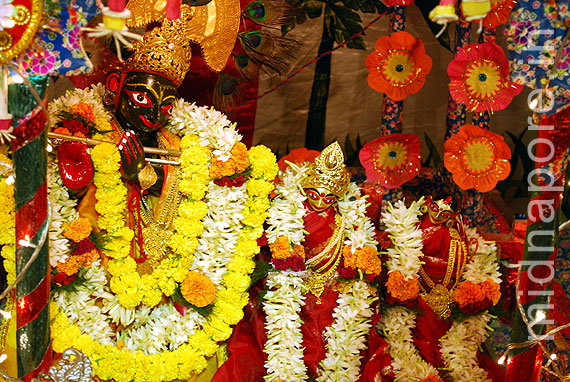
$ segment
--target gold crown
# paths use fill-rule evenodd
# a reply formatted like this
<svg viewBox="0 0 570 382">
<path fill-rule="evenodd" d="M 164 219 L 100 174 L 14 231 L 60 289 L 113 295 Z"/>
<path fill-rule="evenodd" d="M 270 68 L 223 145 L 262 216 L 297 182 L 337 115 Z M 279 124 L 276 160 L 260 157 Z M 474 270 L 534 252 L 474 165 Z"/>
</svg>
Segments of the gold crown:
<svg viewBox="0 0 570 382">
<path fill-rule="evenodd" d="M 308 175 L 302 183 L 302 188 L 325 188 L 334 194 L 338 197 L 342 197 L 347 191 L 350 180 L 350 175 L 344 164 L 344 156 L 342 151 L 338 142 L 334 142 L 325 148 L 314 161 L 309 166 Z"/>
<path fill-rule="evenodd" d="M 183 81 L 186 74 L 190 67 L 191 61 L 191 50 L 190 46 L 191 38 L 187 27 L 192 17 L 192 9 L 187 5 L 182 5 L 180 18 L 173 20 L 165 19 L 161 26 L 153 29 L 145 33 L 140 41 L 133 44 L 134 52 L 125 63 L 129 70 L 154 72 L 165 76 L 179 83 Z"/>
</svg>

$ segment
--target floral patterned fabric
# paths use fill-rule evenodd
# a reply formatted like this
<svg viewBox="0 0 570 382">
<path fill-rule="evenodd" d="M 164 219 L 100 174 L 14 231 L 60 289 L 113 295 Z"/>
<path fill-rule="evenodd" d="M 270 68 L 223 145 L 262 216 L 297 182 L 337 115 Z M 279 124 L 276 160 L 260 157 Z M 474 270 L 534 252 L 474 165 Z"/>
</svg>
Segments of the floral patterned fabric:
<svg viewBox="0 0 570 382">
<path fill-rule="evenodd" d="M 89 71 L 92 66 L 81 44 L 80 29 L 87 25 L 88 21 L 98 13 L 96 0 L 45 0 L 43 16 L 48 20 L 41 26 L 28 49 L 14 59 L 26 76 L 51 75 L 76 75 Z"/>
<path fill-rule="evenodd" d="M 535 89 L 540 89 L 545 86 L 557 52 L 561 49 L 562 41 L 570 25 L 570 0 L 519 0 L 512 13 L 506 29 L 512 80 Z M 551 110 L 545 112 L 548 116 L 562 110 L 570 104 L 570 45 L 566 44 L 562 49 L 559 63 L 553 73 L 553 77 L 550 81 L 549 87 L 554 96 L 554 104 Z"/>
</svg>

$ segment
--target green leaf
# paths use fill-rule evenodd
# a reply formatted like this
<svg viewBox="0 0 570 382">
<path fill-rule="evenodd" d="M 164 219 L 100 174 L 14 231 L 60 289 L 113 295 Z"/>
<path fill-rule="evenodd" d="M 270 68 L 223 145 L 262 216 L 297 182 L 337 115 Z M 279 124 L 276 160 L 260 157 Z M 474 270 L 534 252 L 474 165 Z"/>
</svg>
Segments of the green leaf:
<svg viewBox="0 0 570 382">
<path fill-rule="evenodd" d="M 372 13 L 376 12 L 381 14 L 385 12 L 388 8 L 385 4 L 378 0 L 358 0 L 360 11 L 364 12 L 365 13 Z"/>
<path fill-rule="evenodd" d="M 439 4 L 439 0 L 416 0 L 415 2 L 416 6 L 420 9 L 421 13 L 433 34 L 436 35 L 442 30 L 442 26 L 438 24 L 431 21 L 429 17 L 429 13 Z M 448 50 L 452 51 L 450 43 L 450 37 L 447 28 L 441 35 L 438 39 L 439 43 Z"/>
<path fill-rule="evenodd" d="M 336 44 L 341 44 L 357 33 L 361 32 L 362 28 L 360 24 L 362 20 L 359 14 L 352 10 L 342 5 L 328 4 L 325 8 L 325 25 L 328 29 L 328 35 L 334 37 Z M 346 45 L 350 48 L 357 49 L 364 49 L 364 42 L 361 35 L 351 41 Z"/>
<path fill-rule="evenodd" d="M 299 8 L 305 10 L 309 18 L 317 18 L 321 16 L 322 14 L 323 6 L 324 2 L 317 0 L 305 0 L 300 4 Z"/>
</svg>

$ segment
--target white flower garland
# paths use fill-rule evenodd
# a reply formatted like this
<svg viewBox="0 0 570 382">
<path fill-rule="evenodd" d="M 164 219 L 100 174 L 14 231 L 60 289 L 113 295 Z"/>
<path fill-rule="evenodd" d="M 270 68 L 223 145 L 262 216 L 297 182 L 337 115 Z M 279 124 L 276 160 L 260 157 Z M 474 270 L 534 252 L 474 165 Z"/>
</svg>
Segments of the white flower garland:
<svg viewBox="0 0 570 382">
<path fill-rule="evenodd" d="M 198 246 L 194 256 L 194 261 L 190 269 L 204 274 L 219 288 L 228 263 L 232 260 L 238 238 L 241 231 L 241 226 L 240 222 L 243 218 L 242 212 L 247 198 L 246 185 L 234 188 L 219 186 L 211 182 L 208 186 L 207 200 L 208 214 L 203 220 L 204 229 L 198 241 Z"/>
<path fill-rule="evenodd" d="M 302 335 L 301 330 L 302 321 L 299 316 L 300 308 L 305 305 L 305 298 L 303 294 L 303 279 L 298 272 L 270 272 L 267 277 L 267 285 L 269 289 L 264 298 L 263 307 L 266 314 L 265 328 L 267 333 L 267 340 L 264 346 L 264 351 L 267 355 L 265 366 L 267 373 L 263 380 L 270 382 L 280 379 L 289 382 L 307 381 L 307 369 L 303 359 Z"/>
<path fill-rule="evenodd" d="M 316 379 L 320 382 L 352 382 L 357 380 L 360 374 L 361 358 L 361 350 L 366 349 L 367 336 L 370 331 L 373 312 L 370 305 L 379 298 L 372 295 L 369 285 L 364 281 L 358 280 L 351 287 L 349 291 L 340 293 L 337 300 L 338 304 L 333 313 L 334 323 L 325 330 L 324 335 L 327 350 L 325 358 L 321 363 L 320 376 Z"/>
<path fill-rule="evenodd" d="M 396 306 L 386 309 L 379 322 L 379 326 L 387 342 L 392 360 L 392 367 L 397 381 L 408 382 L 417 381 L 432 376 L 439 376 L 438 371 L 421 357 L 413 342 L 412 334 L 412 330 L 415 326 L 416 321 L 416 313 L 406 307 L 400 306 Z"/>
<path fill-rule="evenodd" d="M 104 109 L 103 102 L 103 96 L 105 93 L 105 89 L 101 83 L 92 86 L 92 88 L 68 90 L 65 95 L 58 98 L 50 102 L 48 106 L 50 126 L 55 126 L 61 119 L 59 114 L 63 111 L 68 111 L 73 106 L 79 103 L 85 103 L 90 106 L 96 117 L 103 118 L 108 121 L 111 119 L 111 115 Z"/>
<path fill-rule="evenodd" d="M 69 240 L 63 236 L 63 224 L 71 222 L 79 218 L 79 214 L 75 208 L 77 204 L 76 200 L 70 199 L 69 194 L 59 174 L 57 161 L 50 155 L 47 168 L 48 190 L 48 198 L 50 202 L 52 219 L 51 220 L 49 230 L 49 258 L 51 267 L 56 267 L 59 262 L 64 262 L 68 257 L 69 249 L 68 244 Z"/>
<path fill-rule="evenodd" d="M 409 279 L 417 275 L 422 264 L 421 257 L 423 257 L 422 231 L 418 226 L 420 213 L 420 209 L 424 202 L 423 196 L 421 199 L 412 203 L 408 209 L 402 200 L 397 201 L 394 206 L 390 203 L 386 206 L 386 210 L 382 215 L 382 222 L 386 225 L 386 229 L 394 245 L 385 251 L 388 256 L 388 260 L 386 266 L 389 272 L 399 271 L 405 279 Z"/>
<path fill-rule="evenodd" d="M 213 154 L 221 161 L 225 162 L 230 158 L 232 149 L 235 143 L 241 140 L 241 136 L 236 129 L 237 124 L 232 122 L 223 114 L 213 108 L 199 107 L 194 103 L 188 103 L 181 99 L 177 99 L 174 104 L 169 124 L 166 128 L 171 132 L 177 135 L 195 134 L 199 136 L 201 145 L 214 148 Z"/>
<path fill-rule="evenodd" d="M 454 382 L 484 382 L 489 381 L 487 372 L 478 366 L 476 355 L 478 349 L 481 343 L 485 340 L 488 327 L 487 324 L 492 317 L 486 312 L 470 317 L 461 322 L 454 322 L 452 326 L 449 330 L 440 340 L 442 357 L 451 377 Z"/>
<path fill-rule="evenodd" d="M 340 214 L 344 217 L 346 225 L 345 234 L 346 239 L 345 244 L 350 246 L 353 253 L 356 249 L 360 249 L 366 246 L 374 247 L 378 244 L 374 237 L 374 226 L 366 214 L 367 203 L 366 198 L 362 196 L 359 188 L 355 183 L 350 183 L 348 189 L 343 198 L 338 201 L 338 206 Z"/>
<path fill-rule="evenodd" d="M 403 201 L 397 201 L 394 206 L 389 203 L 382 217 L 393 244 L 386 252 L 388 256 L 387 267 L 389 272 L 400 271 L 406 279 L 417 277 L 422 261 L 422 232 L 419 226 L 420 207 L 425 203 L 423 197 L 418 201 L 406 207 Z M 487 381 L 487 373 L 477 365 L 476 353 L 479 346 L 485 339 L 487 324 L 491 317 L 486 311 L 459 322 L 455 322 L 447 333 L 440 340 L 442 358 L 448 369 L 454 382 Z M 436 369 L 423 360 L 413 342 L 411 331 L 415 324 L 416 314 L 404 306 L 395 306 L 387 309 L 379 324 L 389 346 L 394 372 L 398 381 L 411 381 L 439 375 Z M 469 244 L 470 261 L 466 265 L 460 280 L 481 283 L 490 278 L 497 283 L 501 283 L 495 243 L 484 241 L 474 228 L 466 228 L 466 234 Z"/>
</svg>

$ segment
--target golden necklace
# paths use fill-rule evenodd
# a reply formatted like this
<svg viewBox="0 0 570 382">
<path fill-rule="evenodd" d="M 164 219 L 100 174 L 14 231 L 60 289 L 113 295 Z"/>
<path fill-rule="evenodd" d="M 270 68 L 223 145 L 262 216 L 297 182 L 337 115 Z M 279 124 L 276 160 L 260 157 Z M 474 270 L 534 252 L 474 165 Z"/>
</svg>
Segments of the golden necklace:
<svg viewBox="0 0 570 382">
<path fill-rule="evenodd" d="M 450 243 L 449 254 L 446 272 L 443 282 L 436 285 L 433 280 L 429 277 L 422 266 L 420 267 L 419 274 L 422 279 L 430 290 L 429 293 L 420 282 L 421 295 L 424 300 L 441 318 L 445 319 L 449 317 L 451 313 L 451 308 L 454 301 L 454 292 L 468 260 L 468 253 L 466 245 L 460 236 L 457 230 L 453 228 L 449 228 L 451 239 Z M 456 269 L 455 281 L 449 289 L 451 281 L 452 273 Z"/>
</svg>

